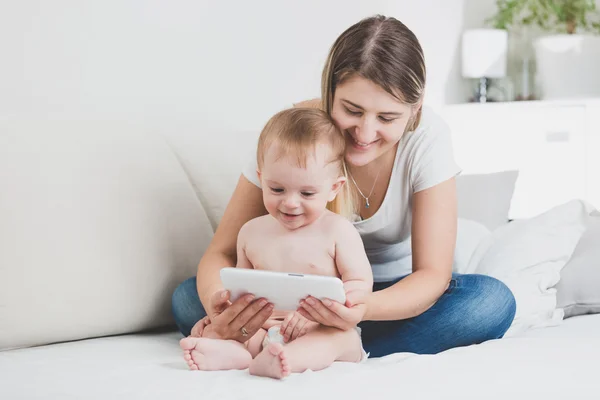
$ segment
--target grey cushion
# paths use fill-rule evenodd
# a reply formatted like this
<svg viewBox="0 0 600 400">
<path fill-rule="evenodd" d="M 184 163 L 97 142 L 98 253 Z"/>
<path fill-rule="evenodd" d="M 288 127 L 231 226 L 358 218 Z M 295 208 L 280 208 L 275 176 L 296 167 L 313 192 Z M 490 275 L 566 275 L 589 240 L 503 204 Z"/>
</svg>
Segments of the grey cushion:
<svg viewBox="0 0 600 400">
<path fill-rule="evenodd" d="M 570 259 L 561 272 L 561 279 L 557 286 L 557 308 L 564 308 L 565 318 L 592 313 L 600 313 L 600 213 L 594 212 L 590 218 L 588 226 L 581 238 Z"/>
</svg>

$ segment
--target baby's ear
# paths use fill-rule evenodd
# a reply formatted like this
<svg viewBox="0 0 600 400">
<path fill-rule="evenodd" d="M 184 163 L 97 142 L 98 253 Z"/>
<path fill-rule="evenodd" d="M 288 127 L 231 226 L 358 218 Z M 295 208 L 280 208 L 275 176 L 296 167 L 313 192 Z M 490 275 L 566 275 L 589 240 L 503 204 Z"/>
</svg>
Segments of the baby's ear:
<svg viewBox="0 0 600 400">
<path fill-rule="evenodd" d="M 259 181 L 261 180 L 261 172 L 257 167 L 256 171 Z"/>
<path fill-rule="evenodd" d="M 333 201 L 346 182 L 346 178 L 342 176 L 340 176 L 332 186 L 330 194 L 328 201 L 330 202 Z"/>
</svg>

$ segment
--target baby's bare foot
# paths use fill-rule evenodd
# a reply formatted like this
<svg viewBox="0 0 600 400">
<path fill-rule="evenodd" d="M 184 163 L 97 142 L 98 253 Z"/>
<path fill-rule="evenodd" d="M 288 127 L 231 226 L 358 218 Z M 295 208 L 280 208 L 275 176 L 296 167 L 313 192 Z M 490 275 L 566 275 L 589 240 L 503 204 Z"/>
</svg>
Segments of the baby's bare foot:
<svg viewBox="0 0 600 400">
<path fill-rule="evenodd" d="M 207 371 L 220 370 L 244 369 L 248 368 L 252 359 L 250 354 L 239 342 L 206 338 L 187 337 L 180 341 L 180 345 L 184 352 L 184 359 L 191 370 L 203 370 Z"/>
<path fill-rule="evenodd" d="M 249 369 L 250 374 L 253 375 L 269 377 L 280 379 L 289 375 L 291 371 L 291 368 L 286 358 L 284 348 L 281 343 L 270 343 L 265 349 L 252 360 Z"/>
</svg>

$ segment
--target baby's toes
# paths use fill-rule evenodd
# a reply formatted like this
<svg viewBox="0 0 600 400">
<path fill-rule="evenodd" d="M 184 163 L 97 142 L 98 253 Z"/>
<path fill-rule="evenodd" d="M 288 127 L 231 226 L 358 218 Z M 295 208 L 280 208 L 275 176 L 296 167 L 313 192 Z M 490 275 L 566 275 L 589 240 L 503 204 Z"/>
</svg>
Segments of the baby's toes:
<svg viewBox="0 0 600 400">
<path fill-rule="evenodd" d="M 284 365 L 282 363 L 281 368 L 282 377 L 286 377 L 286 376 L 290 375 L 291 371 L 291 366 L 287 365 L 288 364 Z"/>
<path fill-rule="evenodd" d="M 289 367 L 289 363 L 286 357 L 285 357 L 283 352 L 281 353 L 280 354 L 280 362 L 282 367 L 284 368 Z"/>
<path fill-rule="evenodd" d="M 284 377 L 288 376 L 291 372 L 291 367 L 289 364 L 284 347 L 279 344 L 278 344 L 272 353 L 274 352 L 278 354 L 275 354 L 279 359 L 282 377 Z"/>
<path fill-rule="evenodd" d="M 195 346 L 196 341 L 193 339 L 195 338 L 187 337 L 180 340 L 180 346 L 184 351 L 188 351 L 194 348 Z"/>
<path fill-rule="evenodd" d="M 281 361 L 282 365 L 285 363 L 286 364 L 288 363 L 286 353 L 283 347 L 282 346 L 281 350 L 278 355 Z"/>
<path fill-rule="evenodd" d="M 282 371 L 285 372 L 289 373 L 291 371 L 291 367 L 289 363 L 286 358 L 281 358 L 281 363 Z"/>
</svg>

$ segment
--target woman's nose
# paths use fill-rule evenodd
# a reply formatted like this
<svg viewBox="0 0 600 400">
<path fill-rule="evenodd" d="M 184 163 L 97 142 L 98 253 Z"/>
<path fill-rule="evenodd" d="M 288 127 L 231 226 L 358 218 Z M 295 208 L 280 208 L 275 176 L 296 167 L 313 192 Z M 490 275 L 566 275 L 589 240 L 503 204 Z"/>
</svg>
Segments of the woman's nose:
<svg viewBox="0 0 600 400">
<path fill-rule="evenodd" d="M 361 142 L 367 144 L 371 142 L 375 139 L 376 135 L 376 130 L 375 125 L 369 118 L 364 118 L 361 123 L 358 127 L 356 136 L 356 140 Z"/>
</svg>

